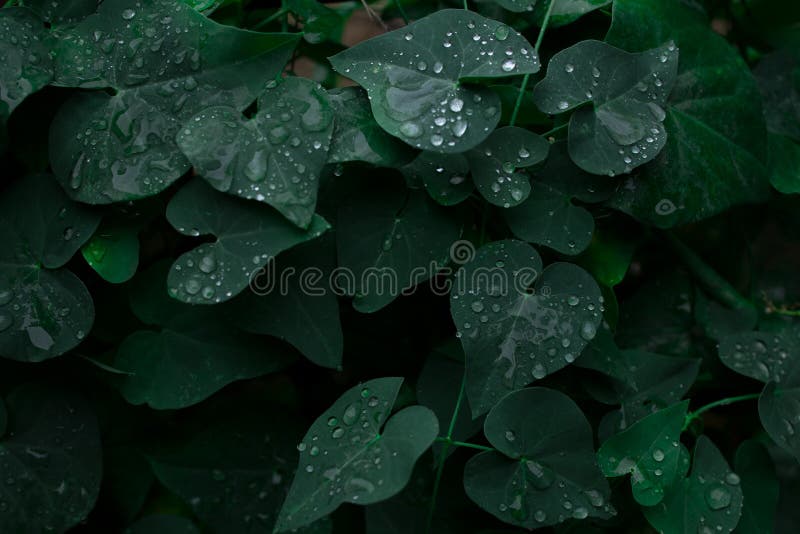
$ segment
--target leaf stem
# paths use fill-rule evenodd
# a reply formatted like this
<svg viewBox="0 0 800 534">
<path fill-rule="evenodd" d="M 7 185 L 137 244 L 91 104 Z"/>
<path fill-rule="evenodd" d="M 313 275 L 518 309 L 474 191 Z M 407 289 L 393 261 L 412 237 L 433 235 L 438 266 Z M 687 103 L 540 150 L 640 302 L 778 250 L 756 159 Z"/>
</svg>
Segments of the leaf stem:
<svg viewBox="0 0 800 534">
<path fill-rule="evenodd" d="M 730 284 L 724 279 L 678 238 L 670 232 L 664 232 L 665 238 L 695 278 L 721 303 L 735 310 L 748 310 L 757 313 L 754 304 L 744 297 Z"/>
<path fill-rule="evenodd" d="M 442 443 L 446 443 L 453 446 L 459 447 L 470 448 L 478 450 L 487 451 L 493 451 L 497 450 L 492 447 L 471 443 L 452 440 L 445 437 L 437 437 L 435 441 Z"/>
<path fill-rule="evenodd" d="M 754 393 L 745 395 L 731 397 L 725 398 L 715 401 L 703 406 L 696 410 L 688 413 L 686 416 L 684 425 L 682 431 L 686 430 L 694 420 L 699 419 L 702 414 L 710 410 L 720 406 L 724 406 L 739 402 L 757 399 L 760 397 L 761 393 Z"/>
<path fill-rule="evenodd" d="M 538 52 L 548 25 L 549 21 L 555 2 L 555 0 L 550 0 L 546 11 L 543 20 L 534 48 L 534 54 L 538 59 Z M 523 78 L 509 123 L 510 126 L 514 126 L 521 106 L 522 100 L 530 78 L 530 74 L 525 74 Z"/>
<path fill-rule="evenodd" d="M 440 484 L 446 458 L 449 447 L 455 443 L 451 440 L 458 414 L 460 410 L 465 391 L 466 375 L 464 372 L 461 383 L 458 395 L 448 428 L 447 434 L 445 438 L 437 438 L 437 441 L 441 441 L 443 444 L 437 463 L 436 471 L 432 493 L 429 505 L 425 533 L 430 533 Z"/>
<path fill-rule="evenodd" d="M 409 19 L 404 9 L 402 2 L 402 0 L 395 0 L 395 3 L 405 24 L 408 25 L 409 23 Z"/>
<path fill-rule="evenodd" d="M 551 135 L 567 127 L 568 127 L 569 123 L 568 122 L 561 125 L 557 126 L 546 132 L 542 134 L 541 135 L 541 136 L 546 138 Z"/>
<path fill-rule="evenodd" d="M 253 26 L 252 30 L 259 30 L 275 20 L 287 14 L 289 10 L 283 7 L 282 7 L 270 16 L 258 23 L 257 25 Z"/>
<path fill-rule="evenodd" d="M 468 3 L 467 0 L 463 0 L 463 9 L 467 11 L 469 11 Z"/>
</svg>

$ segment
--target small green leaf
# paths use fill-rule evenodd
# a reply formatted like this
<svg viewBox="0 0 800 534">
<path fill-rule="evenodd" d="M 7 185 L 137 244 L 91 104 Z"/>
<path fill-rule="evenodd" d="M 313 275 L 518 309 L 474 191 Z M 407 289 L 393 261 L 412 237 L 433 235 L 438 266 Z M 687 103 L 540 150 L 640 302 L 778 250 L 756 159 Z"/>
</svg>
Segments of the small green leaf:
<svg viewBox="0 0 800 534">
<path fill-rule="evenodd" d="M 307 230 L 297 228 L 267 206 L 217 193 L 201 180 L 195 179 L 187 184 L 174 195 L 167 207 L 167 219 L 183 235 L 196 236 L 212 234 L 218 238 L 214 242 L 201 245 L 178 258 L 170 271 L 168 284 L 172 297 L 191 304 L 212 304 L 226 301 L 247 288 L 252 276 L 265 266 L 271 257 L 286 249 L 319 236 L 330 227 L 325 220 L 315 215 Z"/>
<path fill-rule="evenodd" d="M 788 138 L 780 135 L 769 133 L 769 159 L 768 164 L 770 176 L 770 182 L 773 187 L 780 192 L 786 194 L 800 193 L 800 145 Z"/>
<path fill-rule="evenodd" d="M 50 175 L 37 175 L 15 181 L 4 191 L 0 204 L 0 270 L 0 356 L 23 361 L 39 361 L 60 355 L 77 346 L 90 330 L 94 319 L 94 310 L 91 296 L 81 281 L 69 271 L 63 267 L 97 228 L 99 215 L 70 201 Z"/>
<path fill-rule="evenodd" d="M 62 32 L 56 48 L 56 84 L 70 87 L 95 88 L 112 87 L 115 91 L 113 95 L 103 92 L 79 93 L 65 103 L 54 120 L 50 133 L 50 156 L 53 170 L 72 198 L 89 203 L 107 203 L 150 196 L 162 191 L 187 171 L 190 165 L 175 144 L 175 137 L 182 123 L 201 110 L 211 106 L 224 105 L 243 110 L 253 101 L 267 82 L 279 75 L 299 38 L 294 34 L 262 34 L 219 25 L 182 3 L 169 0 L 142 0 L 134 6 L 127 0 L 105 0 L 96 13 Z"/>
<path fill-rule="evenodd" d="M 263 275 L 253 279 L 252 289 L 231 302 L 230 318 L 237 326 L 245 331 L 279 337 L 290 343 L 312 362 L 324 367 L 339 368 L 342 362 L 343 338 L 339 316 L 338 300 L 329 283 L 335 264 L 335 252 L 332 236 L 325 235 L 319 240 L 302 244 L 280 255 L 276 261 L 268 264 Z"/>
<path fill-rule="evenodd" d="M 537 164 L 547 159 L 550 144 L 542 137 L 522 128 L 510 126 L 495 130 L 483 143 L 465 154 L 469 162 L 474 182 L 478 190 L 486 200 L 495 205 L 507 208 L 518 205 L 528 197 L 531 189 L 529 179 L 525 174 L 516 172 L 516 170 Z"/>
<path fill-rule="evenodd" d="M 612 198 L 613 207 L 663 229 L 707 218 L 737 204 L 750 203 L 765 199 L 769 192 L 766 170 L 766 137 L 758 90 L 749 69 L 735 48 L 713 30 L 702 11 L 685 4 L 658 0 L 616 0 L 613 5 L 612 25 L 606 38 L 609 43 L 632 51 L 642 51 L 662 44 L 672 38 L 680 49 L 680 61 L 676 83 L 665 108 L 664 126 L 671 134 L 663 151 L 649 164 L 641 167 Z"/>
<path fill-rule="evenodd" d="M 200 532 L 190 519 L 181 516 L 161 514 L 144 516 L 125 530 L 123 534 L 199 534 Z"/>
<path fill-rule="evenodd" d="M 530 388 L 511 393 L 492 409 L 486 418 L 484 429 L 487 439 L 498 450 L 479 453 L 468 461 L 464 473 L 464 487 L 467 495 L 483 509 L 507 523 L 530 529 L 561 523 L 571 518 L 581 520 L 591 517 L 607 518 L 616 514 L 608 502 L 610 491 L 606 481 L 598 469 L 594 453 L 592 428 L 578 406 L 567 396 L 559 392 L 543 388 Z"/>
<path fill-rule="evenodd" d="M 401 181 L 393 179 L 380 181 L 360 182 L 339 205 L 336 231 L 339 266 L 350 270 L 355 291 L 354 308 L 365 313 L 372 313 L 386 306 L 405 290 L 411 289 L 433 276 L 447 262 L 450 249 L 461 233 L 460 223 L 441 207 L 432 202 L 424 192 L 406 190 Z"/>
<path fill-rule="evenodd" d="M 747 504 L 743 506 L 741 519 L 734 533 L 739 534 L 770 534 L 775 532 L 775 516 L 779 495 L 779 484 L 772 459 L 763 445 L 753 439 L 742 442 L 737 449 L 735 457 L 735 466 L 737 475 L 741 478 L 741 485 L 744 499 Z"/>
<path fill-rule="evenodd" d="M 335 113 L 335 124 L 328 157 L 328 163 L 339 163 L 353 161 L 364 161 L 378 166 L 394 167 L 411 159 L 413 151 L 407 146 L 385 132 L 373 118 L 366 92 L 359 87 L 347 87 L 328 90 L 328 96 Z"/>
<path fill-rule="evenodd" d="M 777 332 L 742 332 L 725 337 L 720 342 L 718 351 L 720 358 L 725 365 L 736 372 L 755 379 L 765 383 L 769 382 L 784 383 L 794 373 L 796 368 L 800 370 L 800 356 L 800 329 L 787 328 Z"/>
<path fill-rule="evenodd" d="M 794 369 L 785 378 L 779 385 L 775 382 L 771 382 L 766 385 L 759 399 L 758 406 L 759 417 L 764 428 L 773 440 L 781 447 L 793 455 L 800 462 L 800 421 L 798 421 L 798 415 L 800 404 L 800 365 L 795 365 Z"/>
<path fill-rule="evenodd" d="M 663 500 L 658 505 L 643 508 L 644 515 L 652 526 L 660 532 L 675 533 L 696 533 L 731 532 L 737 526 L 741 514 L 743 497 L 739 476 L 731 471 L 725 459 L 715 445 L 705 436 L 699 436 L 694 450 L 692 470 L 689 476 L 667 490 Z"/>
<path fill-rule="evenodd" d="M 0 502 L 7 504 L 0 507 L 0 531 L 11 533 L 56 531 L 65 532 L 85 519 L 93 508 L 100 489 L 102 451 L 96 418 L 89 404 L 78 395 L 53 384 L 31 383 L 14 390 L 6 399 L 9 416 L 9 427 L 6 437 L 0 440 L 3 483 L 0 487 Z"/>
<path fill-rule="evenodd" d="M 4 58 L 0 69 L 0 140 L 5 134 L 6 122 L 11 113 L 27 96 L 41 89 L 51 81 L 53 74 L 52 59 L 50 55 L 50 38 L 43 24 L 31 10 L 20 7 L 13 7 L 0 10 L 0 57 Z"/>
<path fill-rule="evenodd" d="M 585 268 L 597 279 L 599 283 L 608 287 L 613 287 L 622 282 L 627 273 L 637 245 L 640 240 L 631 235 L 632 227 L 619 225 L 597 228 L 593 234 L 592 239 L 588 246 L 576 261 Z"/>
<path fill-rule="evenodd" d="M 389 417 L 402 381 L 402 378 L 383 378 L 369 381 L 348 390 L 323 414 L 312 424 L 304 439 L 298 446 L 300 457 L 297 473 L 281 510 L 275 532 L 286 531 L 303 526 L 332 512 L 344 502 L 366 505 L 387 499 L 401 491 L 407 484 L 416 461 L 432 444 L 439 430 L 436 416 L 428 409 L 421 406 L 410 406 Z"/>
<path fill-rule="evenodd" d="M 474 189 L 474 184 L 469 175 L 469 163 L 463 154 L 441 154 L 433 152 L 423 151 L 410 163 L 402 168 L 404 175 L 413 182 L 421 182 L 432 198 L 438 203 L 445 206 L 459 204 L 468 198 Z"/>
<path fill-rule="evenodd" d="M 534 98 L 540 110 L 552 114 L 563 113 L 589 103 L 572 114 L 569 129 L 569 153 L 573 161 L 588 173 L 613 175 L 625 173 L 653 159 L 666 144 L 667 134 L 662 123 L 665 117 L 664 106 L 674 83 L 678 64 L 678 50 L 672 42 L 638 54 L 632 54 L 599 41 L 590 40 L 580 42 L 554 55 L 548 65 L 547 76 L 534 88 Z"/>
<path fill-rule="evenodd" d="M 679 441 L 688 408 L 688 400 L 655 412 L 605 441 L 598 452 L 598 461 L 601 469 L 607 477 L 631 475 L 631 484 L 634 498 L 641 506 L 653 506 L 662 501 L 665 491 L 685 476 L 689 466 L 689 453 Z"/>
<path fill-rule="evenodd" d="M 572 363 L 595 334 L 601 320 L 602 297 L 596 283 L 585 271 L 569 263 L 553 263 L 543 273 L 541 260 L 535 249 L 519 241 L 507 240 L 488 244 L 479 249 L 474 259 L 459 270 L 450 297 L 451 313 L 466 354 L 467 376 L 466 390 L 474 416 L 485 413 L 507 393 L 528 385 Z"/>
<path fill-rule="evenodd" d="M 200 175 L 218 190 L 271 205 L 299 227 L 307 227 L 312 221 L 316 204 L 319 174 L 326 161 L 333 128 L 333 113 L 327 94 L 317 83 L 302 78 L 290 77 L 280 83 L 272 82 L 258 98 L 259 110 L 252 119 L 245 119 L 236 108 L 225 106 L 207 108 L 185 122 L 176 139 L 178 145 Z"/>
<path fill-rule="evenodd" d="M 303 37 L 308 43 L 316 44 L 326 40 L 333 41 L 338 41 L 345 25 L 345 18 L 336 11 L 315 0 L 287 0 L 282 6 L 299 17 L 303 25 Z"/>
<path fill-rule="evenodd" d="M 594 228 L 594 218 L 585 208 L 572 204 L 570 197 L 546 184 L 534 182 L 530 195 L 521 205 L 504 212 L 505 219 L 515 236 L 526 241 L 541 244 L 567 255 L 574 255 L 583 251 L 591 241 Z"/>
<path fill-rule="evenodd" d="M 382 128 L 416 148 L 447 153 L 463 152 L 474 147 L 487 138 L 500 119 L 500 105 L 498 96 L 488 88 L 468 83 L 471 79 L 504 77 L 537 72 L 540 66 L 538 58 L 532 46 L 517 32 L 504 24 L 461 9 L 443 9 L 404 27 L 361 43 L 329 58 L 335 70 L 361 84 L 369 93 L 373 114 Z"/>
<path fill-rule="evenodd" d="M 84 259 L 102 278 L 109 282 L 117 284 L 128 281 L 136 272 L 139 261 L 139 245 L 138 232 L 136 227 L 103 222 L 93 236 L 81 249 Z"/>
</svg>

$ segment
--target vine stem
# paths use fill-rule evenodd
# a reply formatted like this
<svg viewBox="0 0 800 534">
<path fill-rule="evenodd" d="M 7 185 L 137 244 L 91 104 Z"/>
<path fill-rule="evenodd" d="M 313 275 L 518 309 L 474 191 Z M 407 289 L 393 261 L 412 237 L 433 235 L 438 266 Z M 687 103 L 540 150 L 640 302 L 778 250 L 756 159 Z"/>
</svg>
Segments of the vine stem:
<svg viewBox="0 0 800 534">
<path fill-rule="evenodd" d="M 664 236 L 674 250 L 694 276 L 719 302 L 735 310 L 746 310 L 756 313 L 756 309 L 753 303 L 744 297 L 730 284 L 708 265 L 693 251 L 671 232 L 664 232 Z"/>
<path fill-rule="evenodd" d="M 469 10 L 468 4 L 467 0 L 463 0 L 463 9 L 467 11 Z"/>
<path fill-rule="evenodd" d="M 466 442 L 457 441 L 449 439 L 445 437 L 437 437 L 435 441 L 442 443 L 446 443 L 453 446 L 460 447 L 470 448 L 478 450 L 487 451 L 493 451 L 497 450 L 492 447 Z"/>
<path fill-rule="evenodd" d="M 282 7 L 277 11 L 273 14 L 260 22 L 251 29 L 254 30 L 258 30 L 266 26 L 270 23 L 279 18 L 287 14 L 288 13 L 288 9 Z"/>
<path fill-rule="evenodd" d="M 438 459 L 431 499 L 430 500 L 425 530 L 426 534 L 430 533 L 440 484 L 446 458 L 449 447 L 457 443 L 452 440 L 452 436 L 465 392 L 466 374 L 463 374 L 459 392 L 449 425 L 446 438 L 437 438 L 437 441 L 441 441 L 443 445 Z"/>
<path fill-rule="evenodd" d="M 703 406 L 698 409 L 687 414 L 682 431 L 686 430 L 694 420 L 699 419 L 702 414 L 717 407 L 750 400 L 758 399 L 762 394 L 758 393 L 744 395 L 725 398 L 715 401 Z"/>
<path fill-rule="evenodd" d="M 564 124 L 557 126 L 546 132 L 542 134 L 540 135 L 545 138 L 565 128 L 567 128 L 569 123 L 564 123 Z"/>
<path fill-rule="evenodd" d="M 538 57 L 538 53 L 546 30 L 549 23 L 550 17 L 556 0 L 550 0 L 546 11 L 543 20 L 534 48 L 534 54 Z M 509 123 L 510 126 L 514 126 L 521 106 L 522 100 L 530 78 L 530 74 L 525 74 L 523 78 Z"/>
<path fill-rule="evenodd" d="M 408 25 L 409 23 L 409 19 L 404 9 L 402 2 L 402 0 L 395 0 L 395 5 L 396 5 L 405 24 Z"/>
</svg>

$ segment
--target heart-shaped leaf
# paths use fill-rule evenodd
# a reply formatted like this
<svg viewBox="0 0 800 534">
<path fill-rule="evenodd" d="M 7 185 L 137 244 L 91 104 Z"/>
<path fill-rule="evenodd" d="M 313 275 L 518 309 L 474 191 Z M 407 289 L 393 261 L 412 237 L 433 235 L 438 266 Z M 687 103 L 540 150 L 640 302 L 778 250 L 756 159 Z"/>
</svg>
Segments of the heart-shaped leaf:
<svg viewBox="0 0 800 534">
<path fill-rule="evenodd" d="M 495 130 L 483 143 L 465 154 L 469 162 L 473 180 L 478 190 L 486 200 L 495 205 L 507 208 L 518 205 L 527 198 L 531 190 L 529 179 L 525 174 L 516 172 L 518 169 L 532 166 L 546 159 L 549 151 L 549 143 L 542 137 L 522 128 L 510 126 Z"/>
<path fill-rule="evenodd" d="M 741 513 L 743 499 L 739 476 L 731 471 L 725 459 L 715 445 L 705 436 L 699 436 L 695 447 L 691 475 L 668 489 L 662 501 L 656 506 L 643 508 L 644 515 L 652 526 L 660 532 L 690 533 L 701 532 L 732 532 L 738 523 Z"/>
<path fill-rule="evenodd" d="M 466 158 L 461 154 L 445 154 L 423 151 L 410 163 L 402 168 L 404 174 L 413 184 L 421 183 L 436 202 L 446 206 L 458 204 L 467 199 L 474 189 L 473 181 L 469 177 L 469 164 Z"/>
<path fill-rule="evenodd" d="M 142 0 L 133 6 L 128 0 L 107 0 L 102 3 L 97 12 L 62 32 L 56 48 L 56 83 L 63 86 L 90 88 L 113 87 L 114 95 L 103 92 L 81 93 L 67 101 L 54 120 L 50 134 L 50 154 L 53 170 L 72 198 L 89 203 L 106 203 L 145 197 L 162 191 L 188 170 L 189 164 L 175 144 L 175 137 L 182 123 L 197 112 L 210 106 L 224 105 L 243 110 L 254 100 L 267 82 L 279 75 L 298 39 L 297 35 L 256 33 L 222 26 L 208 19 L 184 3 L 167 0 Z"/>
<path fill-rule="evenodd" d="M 767 534 L 775 531 L 775 515 L 779 497 L 779 482 L 776 475 L 773 461 L 769 453 L 763 445 L 754 439 L 750 439 L 741 443 L 736 451 L 735 460 L 736 473 L 741 479 L 742 493 L 747 505 L 742 507 L 742 515 L 735 532 L 739 534 Z"/>
<path fill-rule="evenodd" d="M 0 507 L 0 532 L 65 532 L 85 519 L 93 508 L 100 489 L 102 451 L 96 418 L 87 402 L 78 395 L 53 384 L 32 383 L 14 390 L 6 399 L 9 415 L 9 425 L 5 437 L 0 438 L 0 456 L 4 482 L 0 487 L 0 501 L 6 505 Z"/>
<path fill-rule="evenodd" d="M 337 72 L 358 82 L 367 90 L 375 119 L 384 130 L 417 148 L 439 152 L 453 153 L 466 151 L 485 140 L 500 120 L 500 104 L 497 95 L 487 88 L 466 83 L 475 78 L 493 78 L 538 72 L 540 65 L 532 46 L 517 32 L 504 24 L 461 9 L 447 9 L 438 11 L 402 28 L 363 42 L 330 58 L 331 63 Z"/>
<path fill-rule="evenodd" d="M 800 369 L 798 353 L 800 355 L 800 328 L 787 328 L 776 332 L 742 332 L 725 337 L 720 342 L 718 351 L 720 358 L 725 365 L 736 372 L 755 379 L 765 383 L 770 381 L 782 384 L 793 373 L 795 368 Z"/>
<path fill-rule="evenodd" d="M 664 126 L 668 132 L 673 132 L 659 156 L 639 170 L 624 186 L 619 188 L 611 201 L 615 207 L 637 218 L 663 228 L 670 227 L 707 218 L 737 204 L 755 202 L 767 197 L 769 189 L 765 166 L 766 156 L 766 139 L 758 89 L 746 63 L 734 48 L 721 36 L 712 30 L 708 21 L 701 11 L 684 4 L 657 0 L 616 0 L 613 5 L 613 20 L 605 41 L 631 51 L 643 51 L 673 39 L 680 50 L 680 62 L 674 88 L 665 108 Z"/>
<path fill-rule="evenodd" d="M 349 389 L 322 415 L 312 424 L 304 439 L 298 446 L 300 457 L 298 469 L 276 525 L 276 532 L 285 531 L 304 526 L 333 511 L 345 502 L 367 505 L 387 499 L 402 490 L 408 482 L 415 463 L 434 441 L 439 429 L 436 417 L 430 410 L 421 406 L 410 406 L 389 417 L 402 381 L 402 378 L 383 378 L 372 380 Z"/>
<path fill-rule="evenodd" d="M 173 298 L 192 304 L 212 304 L 228 300 L 246 288 L 252 276 L 265 266 L 271 257 L 286 249 L 319 236 L 330 227 L 325 220 L 315 215 L 306 231 L 296 227 L 270 208 L 256 203 L 219 194 L 201 180 L 195 179 L 179 190 L 167 205 L 167 219 L 177 230 L 185 235 L 196 236 L 212 234 L 218 238 L 215 242 L 204 244 L 182 255 L 173 265 L 169 275 L 168 285 Z"/>
<path fill-rule="evenodd" d="M 594 453 L 592 428 L 578 406 L 567 396 L 559 392 L 543 388 L 530 388 L 510 393 L 489 412 L 483 427 L 488 440 L 498 450 L 479 453 L 468 461 L 464 473 L 464 487 L 467 495 L 483 509 L 507 523 L 530 529 L 558 524 L 572 518 L 582 520 L 590 517 L 607 518 L 615 514 L 613 508 L 607 503 L 610 492 L 606 481 L 598 469 Z"/>
<path fill-rule="evenodd" d="M 324 367 L 339 368 L 342 362 L 343 342 L 337 298 L 329 282 L 335 266 L 335 250 L 332 235 L 325 235 L 319 240 L 302 244 L 280 255 L 276 262 L 268 263 L 263 274 L 253 280 L 252 290 L 231 301 L 230 318 L 238 327 L 250 332 L 275 336 L 286 340 L 313 362 Z"/>
<path fill-rule="evenodd" d="M 0 143 L 5 136 L 5 124 L 12 111 L 29 95 L 39 90 L 49 83 L 53 75 L 52 59 L 50 55 L 50 38 L 41 20 L 31 10 L 21 7 L 13 7 L 0 10 L 0 55 L 3 59 L 0 71 Z"/>
<path fill-rule="evenodd" d="M 178 145 L 197 171 L 216 189 L 241 197 L 267 203 L 274 207 L 296 225 L 306 228 L 312 221 L 316 204 L 319 174 L 326 161 L 333 128 L 333 112 L 326 92 L 316 83 L 302 78 L 290 77 L 279 83 L 272 82 L 258 100 L 259 110 L 252 119 L 245 119 L 236 108 L 225 106 L 207 108 L 185 122 L 176 139 Z"/>
<path fill-rule="evenodd" d="M 521 241 L 508 240 L 488 244 L 479 249 L 474 259 L 462 267 L 450 295 L 451 314 L 458 330 L 466 356 L 467 374 L 466 390 L 474 416 L 485 413 L 507 393 L 539 380 L 573 362 L 596 332 L 601 320 L 602 299 L 598 286 L 586 272 L 573 264 L 555 263 L 542 272 L 542 261 L 535 249 Z"/>
<path fill-rule="evenodd" d="M 70 201 L 50 175 L 37 175 L 18 180 L 5 190 L 0 201 L 0 240 L 3 244 L 0 254 L 0 356 L 23 361 L 39 361 L 60 355 L 78 345 L 91 328 L 94 318 L 94 310 L 91 296 L 81 281 L 68 270 L 61 268 L 94 232 L 100 220 L 98 215 Z"/>
<path fill-rule="evenodd" d="M 339 206 L 336 231 L 339 266 L 349 270 L 355 295 L 353 305 L 361 312 L 369 313 L 377 311 L 387 305 L 405 290 L 410 289 L 432 277 L 447 261 L 450 248 L 460 235 L 461 229 L 458 221 L 450 216 L 444 209 L 432 202 L 424 192 L 408 191 L 399 179 L 361 182 L 348 193 Z"/>
<path fill-rule="evenodd" d="M 689 453 L 679 440 L 684 424 L 688 406 L 688 400 L 655 412 L 605 441 L 598 452 L 598 463 L 605 476 L 612 477 L 631 475 L 631 483 L 634 499 L 643 506 L 654 506 L 663 500 L 665 490 L 678 482 L 686 475 L 689 465 Z"/>
<path fill-rule="evenodd" d="M 548 64 L 547 75 L 534 89 L 534 98 L 540 110 L 552 114 L 563 113 L 582 106 L 571 115 L 569 130 L 569 153 L 573 161 L 587 172 L 612 176 L 627 172 L 653 159 L 666 144 L 667 134 L 662 123 L 665 117 L 663 107 L 675 81 L 678 63 L 678 50 L 672 42 L 638 54 L 632 54 L 599 41 L 590 40 L 580 42 L 554 55 Z"/>
<path fill-rule="evenodd" d="M 114 367 L 128 373 L 118 381 L 118 388 L 130 404 L 147 404 L 154 409 L 178 409 L 198 403 L 227 385 L 237 380 L 257 377 L 283 368 L 294 359 L 285 348 L 265 342 L 263 338 L 240 331 L 231 325 L 219 320 L 209 308 L 197 308 L 170 301 L 165 285 L 166 263 L 156 265 L 139 278 L 134 288 L 151 287 L 150 291 L 139 289 L 132 294 L 132 307 L 135 312 L 145 307 L 140 301 L 159 308 L 168 313 L 151 323 L 154 317 L 147 313 L 137 313 L 140 319 L 159 330 L 140 330 L 126 337 L 119 346 L 114 361 Z"/>
</svg>

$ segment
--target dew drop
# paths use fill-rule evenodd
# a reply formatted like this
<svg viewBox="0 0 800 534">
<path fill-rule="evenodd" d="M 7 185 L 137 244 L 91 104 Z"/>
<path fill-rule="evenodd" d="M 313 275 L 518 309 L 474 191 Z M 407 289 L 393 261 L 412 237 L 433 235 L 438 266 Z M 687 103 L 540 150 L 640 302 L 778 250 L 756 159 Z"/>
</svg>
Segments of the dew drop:
<svg viewBox="0 0 800 534">
<path fill-rule="evenodd" d="M 509 72 L 513 71 L 516 67 L 516 63 L 515 60 L 511 59 L 506 59 L 501 65 L 501 69 L 505 72 Z"/>
<path fill-rule="evenodd" d="M 558 109 L 562 110 L 566 110 L 569 106 L 568 102 L 564 101 L 560 101 L 558 104 Z"/>
</svg>

